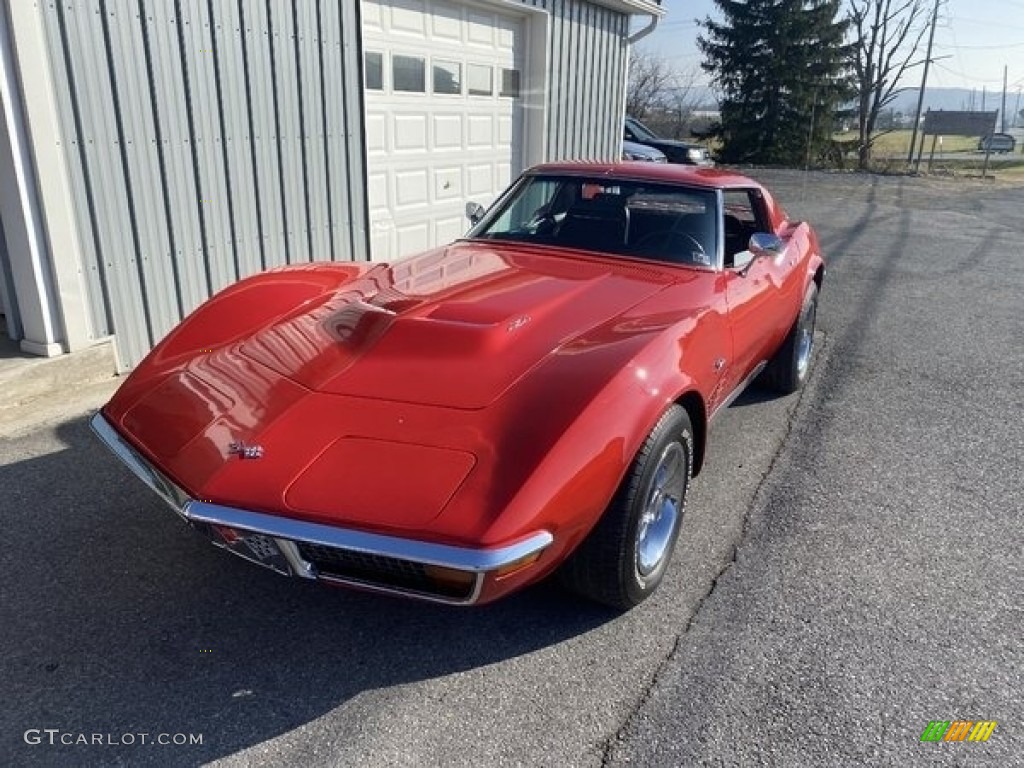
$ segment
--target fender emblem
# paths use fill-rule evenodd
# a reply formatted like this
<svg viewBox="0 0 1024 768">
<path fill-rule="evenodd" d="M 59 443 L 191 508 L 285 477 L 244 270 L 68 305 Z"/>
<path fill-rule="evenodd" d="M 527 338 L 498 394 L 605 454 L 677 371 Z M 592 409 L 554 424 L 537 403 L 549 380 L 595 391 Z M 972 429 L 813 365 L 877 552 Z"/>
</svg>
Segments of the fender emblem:
<svg viewBox="0 0 1024 768">
<path fill-rule="evenodd" d="M 242 441 L 233 442 L 228 446 L 228 455 L 237 455 L 243 459 L 257 459 L 262 458 L 264 451 L 263 447 L 259 445 L 248 445 Z"/>
<path fill-rule="evenodd" d="M 508 323 L 506 330 L 510 333 L 515 331 L 529 323 L 532 318 L 528 315 L 522 315 L 517 317 Z"/>
<path fill-rule="evenodd" d="M 724 358 L 717 358 L 714 362 L 714 368 L 716 372 L 721 371 L 724 366 L 726 362 Z"/>
</svg>

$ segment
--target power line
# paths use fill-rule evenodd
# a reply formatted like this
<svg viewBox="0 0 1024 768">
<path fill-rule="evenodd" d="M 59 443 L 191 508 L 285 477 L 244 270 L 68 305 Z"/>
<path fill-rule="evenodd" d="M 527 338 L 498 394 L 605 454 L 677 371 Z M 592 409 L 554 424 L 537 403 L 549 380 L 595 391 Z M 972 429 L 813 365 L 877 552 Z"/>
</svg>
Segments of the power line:
<svg viewBox="0 0 1024 768">
<path fill-rule="evenodd" d="M 932 62 L 935 67 L 948 73 L 977 83 L 984 84 L 1001 83 L 1003 78 L 982 78 L 966 75 L 951 68 L 937 62 L 933 60 Z"/>
<path fill-rule="evenodd" d="M 975 24 L 980 26 L 984 26 L 1003 29 L 1009 29 L 1024 30 L 1024 26 L 1006 24 L 1006 23 L 997 21 L 989 20 L 973 19 L 969 18 L 959 17 L 958 20 L 961 23 Z"/>
<path fill-rule="evenodd" d="M 935 47 L 941 50 L 998 50 L 1012 48 L 1024 47 L 1024 41 L 1017 43 L 1010 43 L 999 45 L 961 45 L 955 44 L 951 46 L 938 44 Z M 954 29 L 950 27 L 951 33 Z"/>
</svg>

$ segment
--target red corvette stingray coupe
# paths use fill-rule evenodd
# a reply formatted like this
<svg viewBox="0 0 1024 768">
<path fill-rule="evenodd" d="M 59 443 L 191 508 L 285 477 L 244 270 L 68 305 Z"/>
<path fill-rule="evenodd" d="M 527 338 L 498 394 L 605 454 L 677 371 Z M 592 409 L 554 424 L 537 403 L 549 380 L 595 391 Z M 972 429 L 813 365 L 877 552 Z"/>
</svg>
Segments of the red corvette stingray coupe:
<svg viewBox="0 0 1024 768">
<path fill-rule="evenodd" d="M 581 594 L 624 610 L 650 596 L 663 577 L 680 529 L 688 485 L 703 461 L 709 423 L 755 377 L 782 393 L 799 389 L 809 372 L 818 291 L 825 273 L 817 238 L 808 224 L 791 220 L 761 185 L 736 173 L 669 164 L 550 164 L 527 171 L 489 210 L 467 206 L 473 227 L 464 240 L 396 263 L 319 263 L 279 268 L 238 282 L 202 305 L 151 352 L 91 423 L 101 439 L 186 521 L 221 547 L 282 574 L 458 605 L 491 601 L 555 572 Z"/>
</svg>

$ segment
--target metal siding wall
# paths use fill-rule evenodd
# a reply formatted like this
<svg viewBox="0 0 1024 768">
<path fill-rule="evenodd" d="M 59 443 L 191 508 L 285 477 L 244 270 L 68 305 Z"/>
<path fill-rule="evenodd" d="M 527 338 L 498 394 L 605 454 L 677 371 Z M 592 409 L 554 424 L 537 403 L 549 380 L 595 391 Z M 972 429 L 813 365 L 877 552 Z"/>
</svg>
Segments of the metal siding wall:
<svg viewBox="0 0 1024 768">
<path fill-rule="evenodd" d="M 62 24 L 46 24 L 47 46 L 55 79 L 66 79 L 70 87 L 58 89 L 55 95 L 61 117 L 61 146 L 54 151 L 64 151 L 68 157 L 69 176 L 72 194 L 78 203 L 78 222 L 81 251 L 88 293 L 87 305 L 95 332 L 100 336 L 112 333 L 113 321 L 110 315 L 106 277 L 98 256 L 97 236 L 92 224 L 92 216 L 81 213 L 83 205 L 91 207 L 92 203 L 84 172 L 84 147 L 79 138 L 81 132 L 71 100 L 71 95 L 76 89 L 70 86 L 72 80 L 72 71 L 65 56 L 65 38 Z"/>
<path fill-rule="evenodd" d="M 65 30 L 69 68 L 73 71 L 72 98 L 78 111 L 83 178 L 89 189 L 89 208 L 93 221 L 98 259 L 112 302 L 110 309 L 115 329 L 126 327 L 132 329 L 120 349 L 121 355 L 131 361 L 152 343 L 152 329 L 147 312 L 143 270 L 139 269 L 136 246 L 137 236 L 125 173 L 123 136 L 117 113 L 119 98 L 113 87 L 111 61 L 104 28 L 109 20 L 105 4 L 94 1 L 65 3 L 62 15 Z"/>
<path fill-rule="evenodd" d="M 613 159 L 618 151 L 625 94 L 625 58 L 628 45 L 629 19 L 627 15 L 581 0 L 519 0 L 525 5 L 547 8 L 551 15 L 549 50 L 549 85 L 547 154 L 549 160 L 584 159 Z"/>
<path fill-rule="evenodd" d="M 57 97 L 81 236 L 93 319 L 98 331 L 116 333 L 122 365 L 130 369 L 172 326 L 213 292 L 244 276 L 276 264 L 323 259 L 351 260 L 367 258 L 357 9 L 344 0 L 60 0 L 43 6 L 51 60 L 60 77 Z"/>
</svg>

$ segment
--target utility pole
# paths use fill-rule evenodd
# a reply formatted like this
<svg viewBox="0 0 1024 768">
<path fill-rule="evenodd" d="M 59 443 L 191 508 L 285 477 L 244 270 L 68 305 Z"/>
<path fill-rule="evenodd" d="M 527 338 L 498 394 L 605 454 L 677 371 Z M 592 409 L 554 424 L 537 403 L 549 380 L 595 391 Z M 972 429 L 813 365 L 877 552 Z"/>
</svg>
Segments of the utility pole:
<svg viewBox="0 0 1024 768">
<path fill-rule="evenodd" d="M 1007 84 L 1008 66 L 1004 64 L 1004 77 L 1001 108 L 1001 127 L 1000 132 L 1005 133 L 1007 128 L 1006 121 L 1006 106 Z"/>
<path fill-rule="evenodd" d="M 920 123 L 930 62 L 931 58 L 940 0 L 935 0 L 924 67 L 915 120 L 912 133 L 912 137 L 907 162 L 909 166 L 912 162 L 916 145 L 918 128 Z"/>
</svg>

